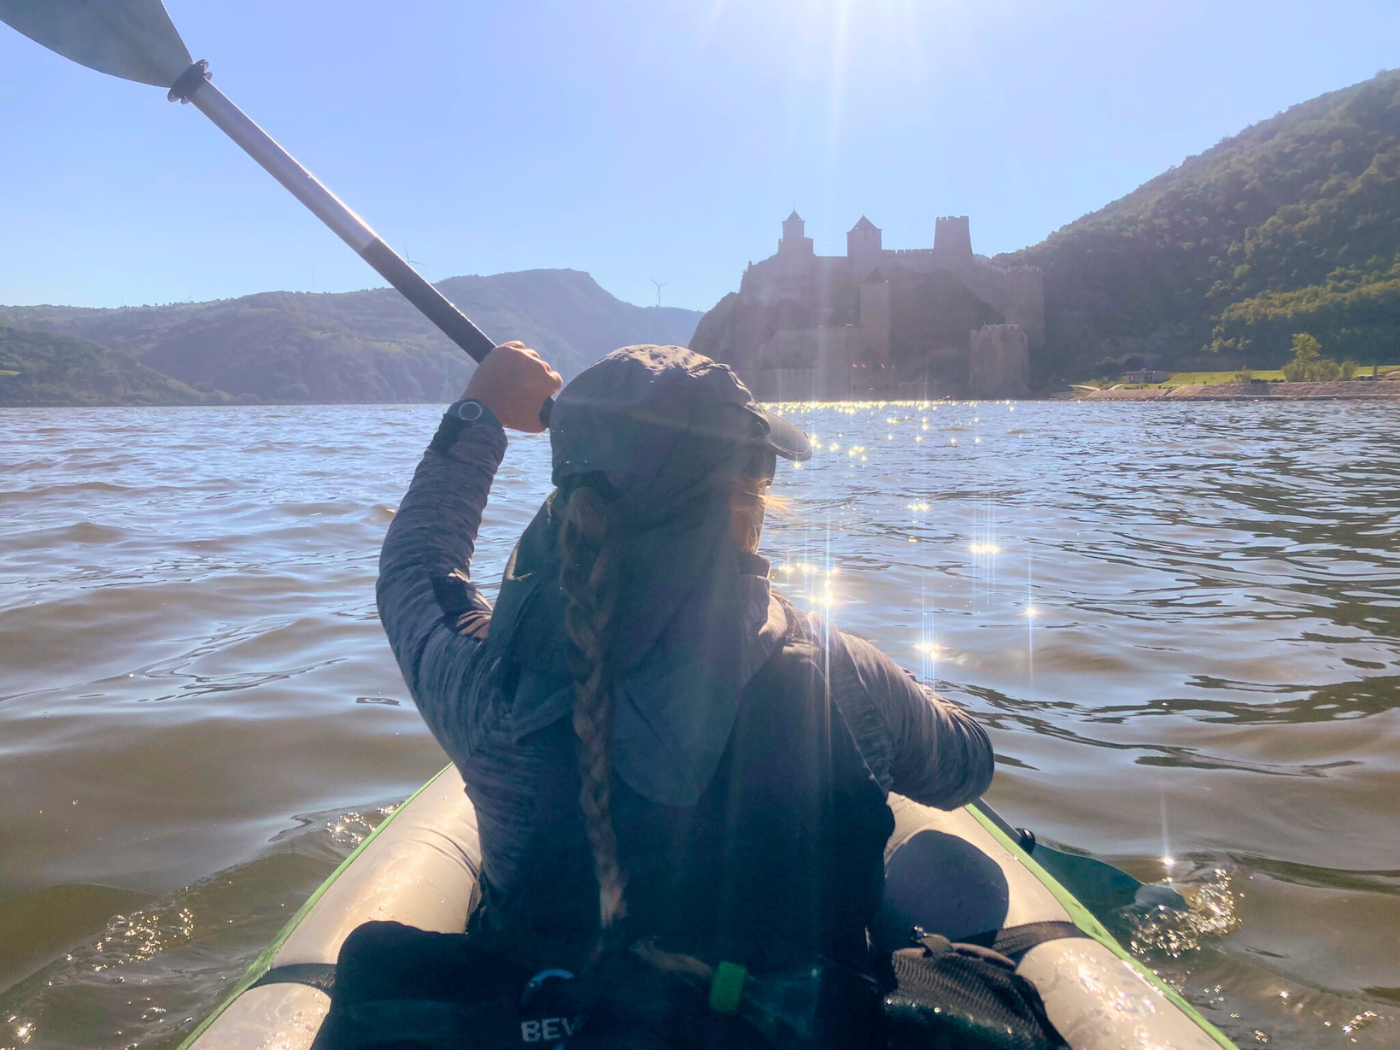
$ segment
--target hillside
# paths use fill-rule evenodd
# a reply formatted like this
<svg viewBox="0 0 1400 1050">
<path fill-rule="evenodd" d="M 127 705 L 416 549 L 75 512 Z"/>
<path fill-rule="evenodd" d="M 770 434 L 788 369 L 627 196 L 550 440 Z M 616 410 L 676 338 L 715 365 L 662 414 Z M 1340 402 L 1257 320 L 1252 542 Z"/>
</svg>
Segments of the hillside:
<svg viewBox="0 0 1400 1050">
<path fill-rule="evenodd" d="M 222 391 L 238 399 L 277 402 L 364 402 L 446 400 L 459 393 L 470 371 L 470 361 L 393 290 L 375 289 L 339 294 L 267 292 L 231 300 L 112 309 L 47 306 L 3 308 L 17 326 L 81 338 L 130 354 L 140 362 L 202 391 Z M 520 338 L 536 348 L 569 377 L 613 348 L 635 342 L 688 343 L 700 314 L 675 308 L 640 307 L 616 300 L 585 273 L 568 270 L 537 270 L 495 275 L 448 278 L 437 286 L 485 331 L 497 339 Z"/>
<path fill-rule="evenodd" d="M 1033 247 L 1000 259 L 1044 268 L 1048 342 L 1032 365 L 1041 380 L 1082 376 L 1104 359 L 1157 354 L 1164 365 L 1275 366 L 1286 358 L 1292 333 L 1306 331 L 1319 338 L 1327 355 L 1366 363 L 1400 360 L 1400 69 L 1305 102 L 1217 144 L 1096 212 L 1080 218 Z"/>
<path fill-rule="evenodd" d="M 0 407 L 28 407 L 70 405 L 183 405 L 204 403 L 207 398 L 186 385 L 141 364 L 124 353 L 111 351 L 88 341 L 51 333 L 26 331 L 10 327 L 0 317 Z"/>
</svg>

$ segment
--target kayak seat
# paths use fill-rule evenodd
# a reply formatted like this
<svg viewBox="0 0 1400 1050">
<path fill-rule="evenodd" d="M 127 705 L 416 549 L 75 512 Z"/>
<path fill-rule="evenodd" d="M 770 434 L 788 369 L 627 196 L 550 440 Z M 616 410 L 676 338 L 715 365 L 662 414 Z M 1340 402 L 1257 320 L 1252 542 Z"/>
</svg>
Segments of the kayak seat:
<svg viewBox="0 0 1400 1050">
<path fill-rule="evenodd" d="M 961 837 L 933 830 L 922 830 L 897 847 L 887 861 L 884 899 L 870 927 L 876 951 L 884 955 L 908 947 L 913 926 L 956 942 L 1004 926 L 1009 910 L 1009 886 L 1001 865 Z"/>
</svg>

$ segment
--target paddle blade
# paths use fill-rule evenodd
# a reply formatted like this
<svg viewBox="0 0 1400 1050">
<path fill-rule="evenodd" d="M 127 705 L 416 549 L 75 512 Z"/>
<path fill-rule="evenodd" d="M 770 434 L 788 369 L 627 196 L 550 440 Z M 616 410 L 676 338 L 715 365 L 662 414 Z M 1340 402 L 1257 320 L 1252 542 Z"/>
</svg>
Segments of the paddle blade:
<svg viewBox="0 0 1400 1050">
<path fill-rule="evenodd" d="M 169 88 L 192 63 L 191 57 L 160 0 L 0 0 L 0 20 L 56 53 L 93 69 L 136 82 Z"/>
</svg>

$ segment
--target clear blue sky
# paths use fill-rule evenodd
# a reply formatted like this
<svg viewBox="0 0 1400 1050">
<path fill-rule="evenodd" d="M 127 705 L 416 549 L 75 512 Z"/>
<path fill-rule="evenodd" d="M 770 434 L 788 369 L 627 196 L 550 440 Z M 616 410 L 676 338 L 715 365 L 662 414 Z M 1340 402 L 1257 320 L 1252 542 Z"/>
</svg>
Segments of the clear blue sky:
<svg viewBox="0 0 1400 1050">
<path fill-rule="evenodd" d="M 988 255 L 1025 246 L 1226 136 L 1293 104 L 1400 64 L 1400 5 L 1394 0 L 1152 2 L 993 0 L 520 0 L 488 4 L 455 0 L 241 0 L 237 3 L 166 0 L 193 55 L 210 59 L 217 84 L 401 251 L 405 246 L 429 278 L 541 267 L 583 268 L 623 300 L 655 302 L 654 277 L 667 304 L 706 309 L 737 284 L 746 262 L 772 253 L 782 219 L 795 204 L 822 252 L 844 251 L 844 233 L 863 212 L 884 229 L 886 247 L 929 246 L 938 214 L 970 214 L 974 249 Z M 108 306 L 234 296 L 265 289 L 346 290 L 380 284 L 375 275 L 192 108 L 168 105 L 161 90 L 123 82 L 75 66 L 0 25 L 0 303 Z"/>
</svg>

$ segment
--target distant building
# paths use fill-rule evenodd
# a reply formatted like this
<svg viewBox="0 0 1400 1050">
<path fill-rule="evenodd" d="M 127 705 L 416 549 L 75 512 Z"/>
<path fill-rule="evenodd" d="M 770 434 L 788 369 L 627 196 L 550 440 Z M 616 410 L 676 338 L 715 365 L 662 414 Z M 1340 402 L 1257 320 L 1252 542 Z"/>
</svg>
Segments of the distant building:
<svg viewBox="0 0 1400 1050">
<path fill-rule="evenodd" d="M 775 254 L 746 268 L 737 297 L 729 296 L 702 321 L 692 347 L 732 364 L 760 397 L 782 399 L 908 396 L 917 389 L 934 396 L 967 393 L 976 385 L 976 396 L 995 397 L 1025 394 L 1027 349 L 1044 343 L 1044 283 L 1040 268 L 1002 265 L 972 252 L 968 216 L 937 218 L 932 248 L 885 250 L 881 230 L 863 215 L 848 232 L 845 256 L 818 256 L 795 209 L 784 222 Z M 997 359 L 977 364 L 978 348 Z M 999 330 L 979 340 L 978 334 L 985 325 Z"/>
<path fill-rule="evenodd" d="M 1121 380 L 1127 384 L 1149 384 L 1165 382 L 1170 376 L 1169 372 L 1144 369 L 1140 369 L 1124 373 Z"/>
</svg>

